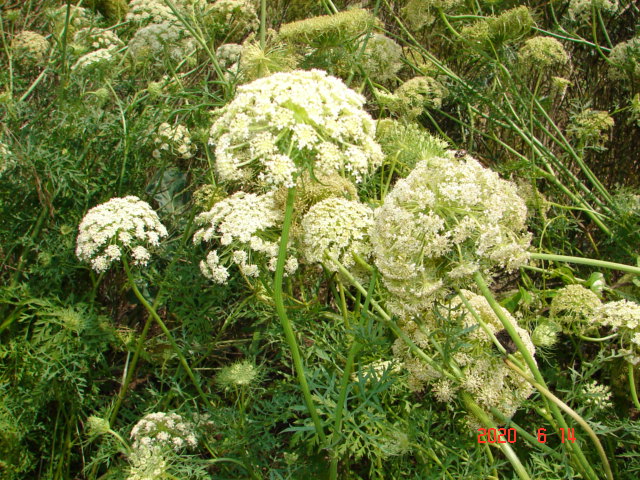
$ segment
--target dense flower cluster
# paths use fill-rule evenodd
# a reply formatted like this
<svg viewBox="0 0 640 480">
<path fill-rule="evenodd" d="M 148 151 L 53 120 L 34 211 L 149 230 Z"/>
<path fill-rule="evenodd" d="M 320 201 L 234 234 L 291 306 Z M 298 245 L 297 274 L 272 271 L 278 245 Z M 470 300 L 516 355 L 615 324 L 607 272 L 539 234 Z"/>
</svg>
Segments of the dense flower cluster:
<svg viewBox="0 0 640 480">
<path fill-rule="evenodd" d="M 325 256 L 325 251 L 334 257 L 352 273 L 358 276 L 360 268 L 356 263 L 354 255 L 358 255 L 367 261 L 371 254 L 371 246 L 369 240 L 369 231 L 373 224 L 373 212 L 371 208 L 357 201 L 336 197 L 330 197 L 312 206 L 302 220 L 302 252 L 307 262 L 325 264 L 330 271 L 337 272 L 339 266 Z"/>
<path fill-rule="evenodd" d="M 527 261 L 530 238 L 525 223 L 527 213 L 525 203 L 517 194 L 517 187 L 510 182 L 501 179 L 498 175 L 469 156 L 459 159 L 450 156 L 427 158 L 419 163 L 406 179 L 399 180 L 375 215 L 375 225 L 371 232 L 371 240 L 374 247 L 375 262 L 382 274 L 384 283 L 392 295 L 388 306 L 395 312 L 416 313 L 429 308 L 439 295 L 445 293 L 448 285 L 464 286 L 476 271 L 491 276 L 496 269 L 512 271 Z"/>
<path fill-rule="evenodd" d="M 408 80 L 398 87 L 393 94 L 382 94 L 379 100 L 393 112 L 401 116 L 413 119 L 422 114 L 425 109 L 441 107 L 443 98 L 449 94 L 447 90 L 436 78 L 419 76 Z"/>
<path fill-rule="evenodd" d="M 160 480 L 166 478 L 166 473 L 170 466 L 161 448 L 137 448 L 130 454 L 128 458 L 130 465 L 127 480 Z"/>
<path fill-rule="evenodd" d="M 518 55 L 520 62 L 526 67 L 538 69 L 550 69 L 560 67 L 568 63 L 569 57 L 563 46 L 557 39 L 550 37 L 539 36 L 528 39 L 519 50 Z"/>
<path fill-rule="evenodd" d="M 72 71 L 77 72 L 86 72 L 105 69 L 116 61 L 117 57 L 115 55 L 114 49 L 108 48 L 101 48 L 81 56 L 71 68 Z"/>
<path fill-rule="evenodd" d="M 170 22 L 163 22 L 161 23 L 152 23 L 138 30 L 129 43 L 129 53 L 132 59 L 136 63 L 163 63 L 164 58 L 173 62 L 182 61 L 185 57 L 195 49 L 195 42 L 191 36 L 182 27 Z"/>
<path fill-rule="evenodd" d="M 605 410 L 613 408 L 612 397 L 612 392 L 609 386 L 600 384 L 597 381 L 593 380 L 587 383 L 582 387 L 581 392 L 584 398 L 584 404 L 599 409 Z"/>
<path fill-rule="evenodd" d="M 377 20 L 375 16 L 369 11 L 364 9 L 351 9 L 331 15 L 324 15 L 284 24 L 279 31 L 279 36 L 284 40 L 295 43 L 310 44 L 320 44 L 328 38 L 356 38 L 370 30 L 376 24 Z"/>
<path fill-rule="evenodd" d="M 568 285 L 558 290 L 550 305 L 550 315 L 553 320 L 562 326 L 566 330 L 575 330 L 583 332 L 591 328 L 589 321 L 595 310 L 601 306 L 601 302 L 597 295 L 592 291 L 578 284 Z"/>
<path fill-rule="evenodd" d="M 227 388 L 249 386 L 257 379 L 259 372 L 257 366 L 252 362 L 247 360 L 243 360 L 222 368 L 216 378 L 216 382 L 223 388 Z"/>
<path fill-rule="evenodd" d="M 521 6 L 506 11 L 496 17 L 492 17 L 478 21 L 470 25 L 464 27 L 461 31 L 461 38 L 469 45 L 482 49 L 490 49 L 518 41 L 531 31 L 534 21 L 529 8 L 525 6 Z"/>
<path fill-rule="evenodd" d="M 157 447 L 161 449 L 170 449 L 178 451 L 186 447 L 194 448 L 197 444 L 197 440 L 194 431 L 194 426 L 175 413 L 158 412 L 145 415 L 133 428 L 131 432 L 131 436 L 134 450 L 145 448 L 152 448 Z"/>
<path fill-rule="evenodd" d="M 444 320 L 436 312 L 430 311 L 424 314 L 419 320 L 405 322 L 401 327 L 408 336 L 426 353 L 445 368 L 454 372 L 448 364 L 452 362 L 458 368 L 462 375 L 453 380 L 412 354 L 401 339 L 396 340 L 393 349 L 398 360 L 402 362 L 409 373 L 409 386 L 418 392 L 428 385 L 437 400 L 443 402 L 450 402 L 460 390 L 468 392 L 486 410 L 495 408 L 508 418 L 512 416 L 522 403 L 533 393 L 534 389 L 529 383 L 506 366 L 494 345 L 491 337 L 456 296 L 449 306 L 449 312 L 443 312 Z M 503 326 L 484 297 L 463 290 L 462 293 L 493 335 L 501 331 Z M 516 320 L 503 308 L 503 313 L 514 326 L 528 351 L 533 355 L 535 349 L 527 331 L 517 326 Z M 513 355 L 524 363 L 520 351 Z M 453 328 L 459 329 L 459 334 L 450 335 Z M 449 358 L 441 358 L 442 352 L 449 352 Z"/>
<path fill-rule="evenodd" d="M 433 22 L 437 16 L 438 10 L 443 10 L 448 13 L 465 4 L 464 0 L 408 0 L 405 6 L 401 11 L 408 24 L 412 29 L 417 30 Z"/>
<path fill-rule="evenodd" d="M 573 116 L 571 123 L 567 129 L 569 135 L 577 140 L 584 146 L 588 145 L 601 149 L 608 139 L 608 131 L 612 129 L 614 125 L 614 120 L 607 111 L 599 111 L 588 108 Z"/>
<path fill-rule="evenodd" d="M 160 222 L 158 216 L 149 204 L 134 196 L 128 196 L 121 198 L 114 198 L 89 210 L 79 225 L 79 234 L 77 240 L 76 254 L 80 260 L 90 262 L 92 267 L 96 272 L 101 273 L 107 270 L 113 262 L 119 260 L 123 254 L 130 253 L 136 265 L 146 265 L 150 258 L 149 247 L 159 245 L 160 239 L 167 235 L 167 230 Z"/>
<path fill-rule="evenodd" d="M 626 80 L 633 79 L 637 82 L 640 78 L 640 35 L 629 40 L 618 44 L 610 51 L 609 59 L 611 62 L 609 73 L 610 77 L 615 80 Z"/>
<path fill-rule="evenodd" d="M 592 18 L 592 7 L 594 7 L 602 13 L 613 13 L 617 11 L 619 7 L 619 3 L 618 0 L 570 0 L 567 10 L 567 17 L 572 21 L 581 25 L 590 26 L 592 21 L 598 21 Z"/>
<path fill-rule="evenodd" d="M 361 180 L 364 175 L 381 164 L 383 157 L 380 147 L 374 140 L 375 124 L 370 115 L 363 110 L 364 97 L 351 90 L 340 80 L 318 70 L 274 74 L 240 87 L 234 100 L 222 109 L 221 114 L 210 129 L 210 143 L 215 145 L 217 171 L 223 181 L 239 181 L 250 185 L 256 178 L 269 188 L 295 185 L 294 180 L 304 168 L 304 163 L 314 158 L 313 170 L 327 174 L 335 172 Z"/>
<path fill-rule="evenodd" d="M 46 59 L 50 45 L 46 38 L 40 34 L 32 31 L 25 30 L 19 33 L 12 39 L 11 46 L 14 57 L 19 64 L 26 67 L 41 64 Z"/>
<path fill-rule="evenodd" d="M 277 209 L 273 192 L 261 195 L 242 192 L 238 192 L 233 195 L 216 203 L 209 211 L 201 214 L 196 219 L 196 223 L 205 226 L 194 233 L 193 240 L 195 244 L 214 241 L 223 247 L 223 251 L 211 250 L 200 266 L 203 275 L 217 283 L 225 283 L 229 274 L 225 263 L 234 262 L 245 276 L 254 277 L 259 274 L 259 267 L 256 261 L 264 260 L 269 270 L 274 271 L 278 255 L 279 235 L 276 230 L 282 223 L 283 215 L 281 210 Z M 286 269 L 288 273 L 293 273 L 297 268 L 297 260 L 293 256 L 287 260 Z"/>
<path fill-rule="evenodd" d="M 67 36 L 71 39 L 77 30 L 88 27 L 91 25 L 94 15 L 92 11 L 86 8 L 74 5 L 70 5 L 68 21 L 67 18 L 67 5 L 63 5 L 48 11 L 48 16 L 53 25 L 53 31 L 55 36 L 59 36 L 63 31 L 66 25 Z"/>
<path fill-rule="evenodd" d="M 618 332 L 619 341 L 622 346 L 621 353 L 625 354 L 625 359 L 634 365 L 640 364 L 640 305 L 636 303 L 626 300 L 610 302 L 602 305 L 594 311 L 591 320 L 595 325 L 600 325 L 610 327 L 613 331 Z"/>
<path fill-rule="evenodd" d="M 256 2 L 249 0 L 215 0 L 207 12 L 207 21 L 212 22 L 218 37 L 224 38 L 228 41 L 239 41 L 245 38 L 251 32 L 257 29 L 259 22 L 256 7 Z"/>
<path fill-rule="evenodd" d="M 169 6 L 162 0 L 131 0 L 129 4 L 129 11 L 126 16 L 126 20 L 139 26 L 143 26 L 154 23 L 159 24 L 165 22 L 177 22 L 177 18 Z"/>
<path fill-rule="evenodd" d="M 88 51 L 102 49 L 116 49 L 124 46 L 123 42 L 114 31 L 102 29 L 93 28 L 87 27 L 89 28 L 82 28 L 76 32 L 73 38 L 74 43 L 84 51 Z"/>
<path fill-rule="evenodd" d="M 382 34 L 374 34 L 368 39 L 364 53 L 363 58 L 362 66 L 365 72 L 377 83 L 386 83 L 395 78 L 397 72 L 402 66 L 401 55 L 402 57 L 402 47 L 392 39 Z"/>
<path fill-rule="evenodd" d="M 182 125 L 171 126 L 165 122 L 160 125 L 154 138 L 154 143 L 157 147 L 153 152 L 153 157 L 157 159 L 161 157 L 164 152 L 186 159 L 193 157 L 197 148 L 192 142 L 190 134 L 188 129 Z"/>
</svg>

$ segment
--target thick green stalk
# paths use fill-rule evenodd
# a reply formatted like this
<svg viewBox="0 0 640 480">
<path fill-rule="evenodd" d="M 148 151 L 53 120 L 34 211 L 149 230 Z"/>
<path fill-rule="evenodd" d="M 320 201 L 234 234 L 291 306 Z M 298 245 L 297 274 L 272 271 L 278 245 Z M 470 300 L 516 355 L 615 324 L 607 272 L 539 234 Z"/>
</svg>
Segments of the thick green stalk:
<svg viewBox="0 0 640 480">
<path fill-rule="evenodd" d="M 640 275 L 640 267 L 636 267 L 629 265 L 606 261 L 587 258 L 541 253 L 531 253 L 530 258 L 534 259 L 586 265 L 598 268 L 603 268 L 622 271 L 638 275 Z"/>
<path fill-rule="evenodd" d="M 497 427 L 488 415 L 476 404 L 471 396 L 468 392 L 462 391 L 459 394 L 465 405 L 470 412 L 483 424 L 488 428 L 492 428 L 497 429 Z M 498 445 L 506 457 L 512 465 L 516 473 L 521 480 L 530 480 L 531 478 L 517 455 L 508 443 L 498 443 Z"/>
<path fill-rule="evenodd" d="M 266 44 L 266 0 L 261 0 L 260 13 L 260 47 L 264 52 Z"/>
<path fill-rule="evenodd" d="M 292 357 L 298 381 L 302 391 L 307 408 L 312 419 L 321 445 L 326 446 L 326 437 L 324 431 L 323 425 L 319 417 L 305 376 L 303 363 L 292 325 L 288 317 L 284 306 L 283 293 L 282 288 L 283 284 L 284 268 L 287 256 L 287 247 L 290 227 L 292 222 L 294 202 L 296 192 L 295 188 L 288 188 L 287 200 L 277 261 L 274 282 L 274 301 L 277 313 L 281 323 Z"/>
<path fill-rule="evenodd" d="M 633 364 L 629 363 L 628 366 L 628 376 L 630 392 L 634 405 L 636 409 L 640 410 L 640 401 L 639 401 L 635 383 L 634 374 L 634 368 L 635 368 Z"/>
<path fill-rule="evenodd" d="M 585 420 L 546 388 L 527 375 L 526 373 L 517 367 L 509 360 L 505 358 L 505 363 L 509 368 L 517 373 L 532 385 L 541 393 L 575 420 L 587 433 L 595 445 L 604 467 L 606 475 L 609 480 L 613 480 L 613 476 L 611 468 L 602 445 L 597 436 Z"/>
<path fill-rule="evenodd" d="M 208 407 L 210 403 L 201 387 L 199 382 L 194 374 L 176 341 L 173 336 L 157 313 L 155 309 L 143 296 L 136 285 L 126 258 L 123 258 L 123 263 L 129 283 L 135 295 L 159 326 L 165 335 L 179 359 L 180 362 L 196 389 L 199 395 Z"/>
<path fill-rule="evenodd" d="M 546 388 L 546 383 L 540 372 L 532 355 L 527 349 L 511 321 L 506 317 L 502 308 L 498 303 L 488 287 L 481 273 L 475 272 L 474 279 L 481 292 L 513 341 L 524 359 L 527 366 L 533 375 L 537 383 Z M 580 448 L 566 442 L 565 446 L 576 454 L 578 462 L 577 466 L 590 478 L 598 478 Z M 555 403 L 550 403 L 549 407 L 560 428 L 569 428 L 558 407 Z"/>
</svg>

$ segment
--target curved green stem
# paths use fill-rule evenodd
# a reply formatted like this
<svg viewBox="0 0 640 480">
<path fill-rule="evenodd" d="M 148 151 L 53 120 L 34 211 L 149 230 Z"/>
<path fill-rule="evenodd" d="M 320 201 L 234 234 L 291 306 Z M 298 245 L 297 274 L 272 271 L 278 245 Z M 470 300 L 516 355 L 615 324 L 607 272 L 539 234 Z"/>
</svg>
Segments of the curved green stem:
<svg viewBox="0 0 640 480">
<path fill-rule="evenodd" d="M 583 418 L 546 388 L 527 375 L 526 373 L 516 366 L 509 360 L 505 358 L 505 364 L 511 369 L 527 381 L 541 393 L 575 420 L 587 433 L 595 445 L 604 467 L 606 475 L 609 480 L 613 480 L 613 475 L 605 452 L 597 436 L 588 424 Z"/>
<path fill-rule="evenodd" d="M 619 334 L 615 333 L 604 337 L 590 337 L 578 334 L 577 333 L 577 337 L 581 339 L 581 340 L 593 342 L 602 342 L 610 340 L 618 336 L 618 335 Z"/>
<path fill-rule="evenodd" d="M 126 394 L 130 383 L 134 375 L 136 366 L 153 319 L 154 318 L 149 314 L 137 343 L 133 358 L 127 370 L 127 372 L 109 419 L 109 424 L 113 425 Z"/>
<path fill-rule="evenodd" d="M 628 365 L 628 375 L 630 391 L 633 403 L 636 408 L 640 411 L 640 403 L 637 392 L 635 384 L 634 373 L 634 365 L 630 363 Z"/>
<path fill-rule="evenodd" d="M 142 304 L 161 329 L 165 335 L 179 359 L 180 362 L 193 384 L 202 400 L 205 402 L 205 405 L 209 405 L 210 403 L 202 389 L 198 380 L 195 376 L 180 348 L 171 333 L 157 313 L 155 309 L 143 296 L 136 285 L 126 258 L 123 258 L 123 263 L 129 283 L 136 297 Z"/>
<path fill-rule="evenodd" d="M 481 273 L 475 272 L 474 279 L 481 292 L 513 341 L 523 357 L 528 368 L 533 375 L 537 383 L 546 388 L 546 383 L 543 378 L 532 355 L 527 349 L 511 321 L 506 316 L 502 308 L 498 303 L 488 287 Z M 590 478 L 597 478 L 596 474 L 593 470 L 580 448 L 570 443 L 565 443 L 566 448 L 574 452 L 577 458 L 578 462 L 577 466 Z M 549 406 L 553 416 L 561 428 L 569 428 L 557 405 L 552 402 Z"/>
<path fill-rule="evenodd" d="M 469 393 L 462 390 L 459 395 L 470 412 L 483 424 L 488 428 L 492 428 L 497 429 L 497 427 L 491 419 L 478 404 L 476 404 Z M 508 443 L 498 443 L 498 445 L 506 457 L 512 465 L 516 473 L 521 480 L 530 480 L 531 478 L 517 455 Z"/>
<path fill-rule="evenodd" d="M 531 253 L 530 258 L 534 259 L 578 264 L 591 266 L 598 268 L 603 268 L 617 270 L 640 275 L 640 267 L 636 267 L 629 265 L 593 259 L 587 258 L 541 253 Z"/>
<path fill-rule="evenodd" d="M 323 425 L 319 417 L 305 376 L 303 363 L 293 329 L 292 325 L 287 315 L 284 305 L 282 285 L 283 284 L 284 268 L 287 255 L 287 247 L 290 227 L 292 222 L 294 202 L 296 192 L 295 188 L 288 188 L 287 200 L 277 261 L 274 282 L 274 301 L 277 313 L 281 323 L 292 357 L 298 381 L 302 391 L 307 408 L 312 419 L 319 439 L 322 446 L 326 446 L 326 437 L 324 431 Z"/>
</svg>

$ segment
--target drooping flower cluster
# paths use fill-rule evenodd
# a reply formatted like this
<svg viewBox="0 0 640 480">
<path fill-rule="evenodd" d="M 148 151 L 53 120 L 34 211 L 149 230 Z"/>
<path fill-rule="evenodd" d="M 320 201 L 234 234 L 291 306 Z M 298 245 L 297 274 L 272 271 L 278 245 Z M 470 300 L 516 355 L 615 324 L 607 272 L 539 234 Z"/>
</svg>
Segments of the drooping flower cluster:
<svg viewBox="0 0 640 480">
<path fill-rule="evenodd" d="M 50 45 L 46 38 L 40 34 L 32 31 L 25 30 L 15 35 L 11 42 L 11 47 L 14 57 L 18 64 L 26 68 L 41 64 L 43 63 L 47 56 Z"/>
<path fill-rule="evenodd" d="M 369 231 L 373 224 L 373 212 L 371 208 L 359 202 L 338 197 L 330 197 L 312 206 L 303 218 L 301 223 L 302 229 L 302 252 L 307 262 L 312 263 L 325 264 L 328 269 L 333 272 L 338 272 L 338 265 L 326 256 L 327 252 L 346 267 L 350 272 L 358 277 L 362 277 L 362 268 L 357 265 L 354 255 L 358 255 L 367 261 L 371 254 L 371 245 L 369 241 Z"/>
<path fill-rule="evenodd" d="M 636 303 L 626 300 L 620 300 L 604 304 L 594 310 L 591 320 L 594 324 L 610 327 L 613 331 L 618 333 L 618 340 L 622 347 L 621 352 L 625 355 L 625 359 L 633 365 L 640 363 L 640 305 Z"/>
<path fill-rule="evenodd" d="M 382 34 L 374 34 L 368 39 L 364 53 L 363 58 L 362 66 L 365 72 L 377 83 L 386 83 L 395 78 L 397 72 L 402 66 L 401 55 L 402 57 L 402 47 L 392 39 Z"/>
<path fill-rule="evenodd" d="M 276 208 L 273 192 L 260 195 L 240 191 L 229 197 L 216 203 L 209 211 L 201 214 L 196 219 L 196 223 L 205 226 L 194 233 L 194 245 L 203 242 L 214 242 L 220 245 L 221 250 L 214 249 L 209 251 L 205 260 L 199 264 L 204 276 L 217 283 L 225 283 L 229 274 L 226 264 L 235 263 L 242 273 L 250 278 L 259 275 L 259 264 L 265 264 L 269 270 L 274 271 L 278 255 L 279 235 L 277 229 L 281 226 L 283 217 L 282 211 Z M 285 268 L 289 274 L 293 273 L 298 267 L 296 257 L 289 257 Z"/>
<path fill-rule="evenodd" d="M 151 257 L 148 249 L 159 245 L 160 239 L 167 235 L 167 231 L 150 205 L 133 195 L 121 198 L 114 198 L 89 210 L 79 225 L 79 234 L 77 240 L 76 254 L 80 260 L 89 262 L 94 270 L 99 273 L 106 271 L 114 261 L 120 260 L 123 255 L 131 255 L 136 265 L 146 265 Z"/>
<path fill-rule="evenodd" d="M 380 147 L 374 140 L 375 124 L 371 117 L 363 110 L 364 98 L 346 86 L 341 80 L 327 75 L 325 71 L 313 70 L 274 74 L 240 87 L 235 99 L 221 110 L 221 115 L 210 129 L 210 143 L 215 145 L 217 172 L 222 180 L 254 184 L 256 178 L 269 188 L 294 185 L 294 180 L 313 160 L 313 169 L 324 174 L 337 173 L 360 180 L 364 175 L 381 164 L 383 157 Z"/>
<path fill-rule="evenodd" d="M 375 225 L 371 232 L 375 261 L 383 277 L 384 284 L 392 295 L 387 306 L 395 313 L 416 313 L 430 308 L 433 302 L 451 286 L 464 286 L 477 271 L 489 277 L 498 269 L 512 271 L 527 261 L 530 236 L 526 231 L 526 203 L 517 195 L 517 186 L 502 179 L 470 156 L 460 159 L 449 156 L 426 158 L 419 163 L 406 179 L 399 180 L 375 215 Z"/>
<path fill-rule="evenodd" d="M 160 125 L 154 138 L 154 143 L 157 147 L 153 152 L 153 157 L 157 159 L 162 157 L 163 153 L 166 153 L 186 159 L 192 158 L 198 148 L 192 142 L 190 133 L 188 129 L 182 125 L 177 125 L 174 127 L 165 122 Z"/>
<path fill-rule="evenodd" d="M 487 411 L 494 407 L 509 419 L 519 407 L 534 391 L 533 387 L 525 380 L 506 366 L 488 333 L 456 296 L 448 306 L 449 310 L 438 313 L 429 311 L 414 321 L 407 321 L 400 328 L 428 355 L 438 364 L 451 373 L 456 379 L 450 378 L 412 354 L 401 339 L 396 340 L 393 349 L 397 359 L 402 362 L 409 373 L 409 384 L 412 389 L 418 391 L 428 386 L 437 400 L 443 402 L 451 402 L 460 390 L 472 395 L 477 403 Z M 462 293 L 493 335 L 502 331 L 503 326 L 484 297 L 463 289 Z M 535 348 L 527 332 L 518 326 L 516 320 L 503 308 L 503 313 L 516 329 L 527 350 L 534 356 Z M 522 354 L 517 352 L 513 355 L 524 364 Z M 455 366 L 462 374 L 457 374 L 451 365 Z M 530 374 L 527 367 L 525 371 Z"/>
<path fill-rule="evenodd" d="M 197 439 L 194 433 L 194 426 L 180 415 L 173 413 L 158 412 L 145 415 L 133 428 L 131 432 L 131 437 L 133 441 L 132 446 L 134 450 L 145 448 L 149 449 L 154 448 L 158 448 L 162 450 L 167 449 L 178 451 L 186 447 L 193 448 L 197 446 Z"/>
</svg>

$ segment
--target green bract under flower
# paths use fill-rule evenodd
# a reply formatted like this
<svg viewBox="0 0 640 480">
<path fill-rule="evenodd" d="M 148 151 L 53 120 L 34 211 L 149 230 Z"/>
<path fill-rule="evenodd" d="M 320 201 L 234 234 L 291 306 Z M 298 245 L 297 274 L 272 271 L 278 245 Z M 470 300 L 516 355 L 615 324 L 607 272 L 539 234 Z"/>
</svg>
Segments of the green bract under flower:
<svg viewBox="0 0 640 480">
<path fill-rule="evenodd" d="M 409 372 L 409 386 L 418 392 L 428 385 L 437 401 L 451 402 L 459 391 L 467 391 L 487 411 L 494 407 L 509 419 L 519 407 L 533 392 L 534 388 L 525 380 L 506 366 L 488 334 L 457 296 L 449 306 L 450 312 L 441 311 L 442 316 L 430 311 L 415 321 L 408 321 L 401 325 L 402 330 L 421 348 L 456 379 L 449 378 L 411 353 L 401 339 L 396 340 L 393 348 L 396 356 Z M 501 331 L 503 326 L 484 297 L 463 289 L 462 293 L 493 335 Z M 528 351 L 533 355 L 535 349 L 527 331 L 517 326 L 516 320 L 503 308 L 503 313 L 515 328 Z M 521 352 L 517 352 L 513 355 L 524 363 Z M 462 375 L 458 375 L 452 366 L 457 367 Z M 530 370 L 524 369 L 530 376 Z"/>
<path fill-rule="evenodd" d="M 146 265 L 150 258 L 149 247 L 158 245 L 161 238 L 167 235 L 167 231 L 149 204 L 134 196 L 128 196 L 123 198 L 114 198 L 89 210 L 79 225 L 79 234 L 77 240 L 76 254 L 80 260 L 90 262 L 93 269 L 99 273 L 106 271 L 114 261 L 118 261 L 123 254 L 130 253 L 136 265 Z"/>
<path fill-rule="evenodd" d="M 364 259 L 368 259 L 371 254 L 371 246 L 369 240 L 369 231 L 373 224 L 373 212 L 371 208 L 359 202 L 337 197 L 331 197 L 313 205 L 304 217 L 301 223 L 303 232 L 303 244 L 302 251 L 307 262 L 314 263 L 324 263 L 330 271 L 337 272 L 339 266 L 325 256 L 325 251 L 334 257 L 353 273 L 357 275 L 359 270 L 353 255 L 358 255 Z"/>
<path fill-rule="evenodd" d="M 211 127 L 210 143 L 215 145 L 217 171 L 222 180 L 255 185 L 256 179 L 269 189 L 281 186 L 294 186 L 296 177 L 304 170 L 309 169 L 327 174 L 336 173 L 361 181 L 364 175 L 381 164 L 383 157 L 380 147 L 374 140 L 375 124 L 370 115 L 363 110 L 365 98 L 347 87 L 342 81 L 318 70 L 274 74 L 240 87 L 235 99 L 221 110 L 221 115 Z"/>
<path fill-rule="evenodd" d="M 418 313 L 431 307 L 434 300 L 448 291 L 447 287 L 464 286 L 477 271 L 489 276 L 499 269 L 511 271 L 527 262 L 530 236 L 526 231 L 526 203 L 517 195 L 517 187 L 481 165 L 471 157 L 458 159 L 447 156 L 429 158 L 420 162 L 406 179 L 400 180 L 386 197 L 382 206 L 376 211 L 374 227 L 371 232 L 375 261 L 383 276 L 384 283 L 392 295 L 388 302 L 390 309 L 396 313 Z"/>
</svg>

